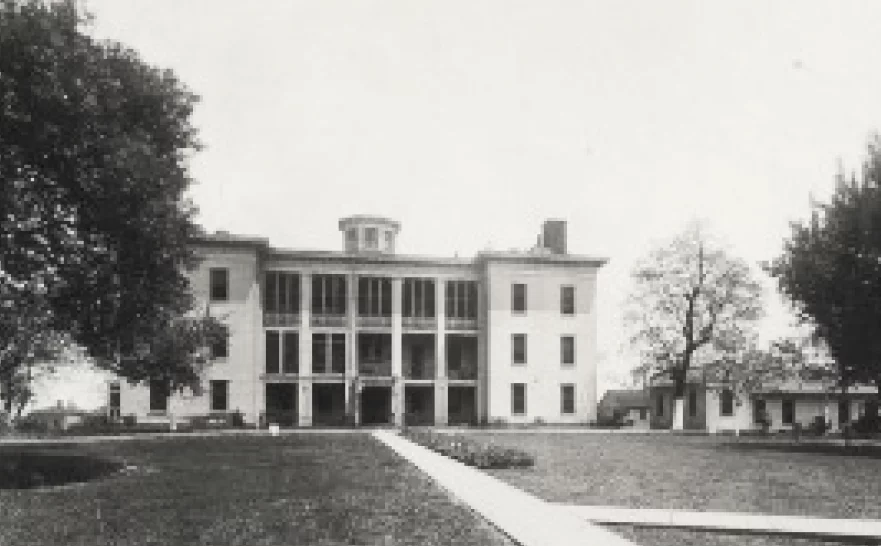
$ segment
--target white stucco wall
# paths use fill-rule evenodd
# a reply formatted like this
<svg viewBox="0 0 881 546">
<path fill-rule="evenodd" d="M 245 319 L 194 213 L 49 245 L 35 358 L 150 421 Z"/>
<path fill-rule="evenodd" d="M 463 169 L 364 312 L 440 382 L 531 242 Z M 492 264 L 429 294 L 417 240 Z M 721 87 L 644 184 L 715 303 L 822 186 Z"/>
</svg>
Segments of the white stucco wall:
<svg viewBox="0 0 881 546">
<path fill-rule="evenodd" d="M 586 267 L 578 268 L 547 264 L 489 263 L 487 265 L 486 278 L 489 358 L 488 367 L 488 419 L 516 423 L 532 423 L 539 419 L 549 423 L 591 422 L 596 416 L 596 269 Z M 527 401 L 525 415 L 512 415 L 511 383 L 526 383 Z M 563 316 L 560 311 L 560 288 L 565 285 L 575 286 L 576 312 L 574 316 Z M 527 364 L 512 364 L 512 334 L 527 334 Z M 522 314 L 512 313 L 512 286 L 515 282 L 527 285 L 527 312 Z M 561 415 L 561 384 L 575 384 L 576 410 L 572 415 Z M 575 365 L 561 365 L 560 338 L 563 334 L 575 336 Z"/>
<path fill-rule="evenodd" d="M 211 302 L 210 313 L 221 320 L 229 326 L 228 357 L 214 362 L 205 371 L 202 383 L 202 396 L 196 396 L 188 389 L 172 395 L 169 400 L 167 414 L 179 417 L 208 414 L 210 409 L 209 380 L 229 380 L 228 405 L 230 411 L 240 409 L 248 422 L 257 422 L 263 395 L 257 376 L 261 362 L 259 352 L 262 336 L 255 336 L 262 323 L 259 301 L 259 289 L 257 281 L 257 258 L 254 250 L 226 249 L 214 248 L 191 274 L 191 282 L 199 302 L 198 309 L 203 309 L 208 300 L 209 270 L 215 267 L 224 267 L 229 269 L 229 297 L 227 302 Z M 121 380 L 121 415 L 135 414 L 139 422 L 166 421 L 168 416 L 149 411 L 149 385 L 131 385 Z"/>
</svg>

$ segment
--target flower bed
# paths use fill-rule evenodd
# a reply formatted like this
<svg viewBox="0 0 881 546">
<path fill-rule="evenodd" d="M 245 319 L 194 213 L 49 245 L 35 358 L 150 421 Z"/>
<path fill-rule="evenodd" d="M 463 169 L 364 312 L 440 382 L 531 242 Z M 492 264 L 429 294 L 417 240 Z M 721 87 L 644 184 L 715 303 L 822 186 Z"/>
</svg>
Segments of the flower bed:
<svg viewBox="0 0 881 546">
<path fill-rule="evenodd" d="M 521 450 L 478 442 L 465 436 L 424 431 L 406 431 L 402 435 L 411 441 L 436 452 L 477 468 L 514 468 L 531 467 L 535 463 L 533 456 Z"/>
</svg>

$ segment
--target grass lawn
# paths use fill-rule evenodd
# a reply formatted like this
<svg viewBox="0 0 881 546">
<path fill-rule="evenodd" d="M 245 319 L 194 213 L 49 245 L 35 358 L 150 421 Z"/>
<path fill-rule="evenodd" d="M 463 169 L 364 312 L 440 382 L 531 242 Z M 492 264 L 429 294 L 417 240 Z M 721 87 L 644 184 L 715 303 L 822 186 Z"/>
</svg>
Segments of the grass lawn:
<svg viewBox="0 0 881 546">
<path fill-rule="evenodd" d="M 782 443 L 765 447 L 753 441 L 730 438 L 698 436 L 602 434 L 487 434 L 479 435 L 500 444 L 520 448 L 536 455 L 536 465 L 530 469 L 513 469 L 490 472 L 499 478 L 549 501 L 592 505 L 732 511 L 853 518 L 881 518 L 881 479 L 881 456 L 856 456 L 816 452 Z"/>
<path fill-rule="evenodd" d="M 348 434 L 190 438 L 105 442 L 80 446 L 73 449 L 120 459 L 143 470 L 126 475 L 61 488 L 0 490 L 0 545 L 224 545 L 328 545 L 471 544 L 502 545 L 510 542 L 463 506 L 456 503 L 411 465 L 365 434 Z M 0 445 L 1 458 L 15 449 Z"/>
<path fill-rule="evenodd" d="M 793 446 L 785 442 L 762 444 L 753 440 L 702 436 L 601 434 L 497 434 L 480 432 L 477 437 L 500 445 L 520 448 L 536 456 L 535 467 L 523 469 L 489 470 L 492 475 L 548 501 L 578 504 L 750 512 L 775 514 L 854 518 L 881 518 L 881 479 L 881 454 L 845 455 L 825 447 Z M 841 545 L 841 542 L 779 536 L 765 536 L 623 526 L 610 526 L 612 530 L 644 546 L 712 545 L 717 546 L 804 546 Z"/>
</svg>

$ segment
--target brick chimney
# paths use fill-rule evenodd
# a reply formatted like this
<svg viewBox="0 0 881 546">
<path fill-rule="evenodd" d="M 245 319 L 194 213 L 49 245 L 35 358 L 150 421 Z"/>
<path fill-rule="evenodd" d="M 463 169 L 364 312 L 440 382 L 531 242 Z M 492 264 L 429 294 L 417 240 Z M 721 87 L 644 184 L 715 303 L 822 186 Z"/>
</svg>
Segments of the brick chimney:
<svg viewBox="0 0 881 546">
<path fill-rule="evenodd" d="M 567 254 L 567 222 L 563 220 L 550 219 L 545 221 L 543 225 L 541 238 L 543 241 L 543 246 L 548 249 L 554 254 L 559 254 L 563 255 Z"/>
</svg>

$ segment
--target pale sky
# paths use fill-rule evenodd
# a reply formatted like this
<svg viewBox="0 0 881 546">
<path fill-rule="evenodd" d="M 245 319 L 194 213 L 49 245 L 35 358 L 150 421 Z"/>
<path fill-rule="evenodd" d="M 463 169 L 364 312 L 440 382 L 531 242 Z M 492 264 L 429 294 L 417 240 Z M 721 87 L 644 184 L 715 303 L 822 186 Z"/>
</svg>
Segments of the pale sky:
<svg viewBox="0 0 881 546">
<path fill-rule="evenodd" d="M 274 245 L 297 248 L 340 249 L 337 218 L 356 213 L 382 214 L 401 221 L 400 253 L 469 256 L 484 248 L 505 249 L 532 245 L 543 218 L 568 219 L 570 252 L 610 258 L 599 279 L 599 344 L 606 357 L 600 375 L 606 379 L 628 366 L 615 356 L 621 335 L 619 307 L 634 259 L 696 217 L 705 217 L 738 254 L 751 261 L 770 259 L 778 251 L 789 220 L 805 216 L 810 192 L 821 198 L 830 194 L 838 161 L 856 168 L 870 132 L 881 128 L 881 2 L 684 1 L 338 0 L 236 2 L 224 0 L 84 0 L 96 18 L 93 34 L 118 40 L 138 50 L 146 62 L 172 69 L 202 100 L 193 119 L 207 148 L 192 162 L 191 173 L 198 183 L 192 193 L 206 228 L 266 236 Z"/>
</svg>

